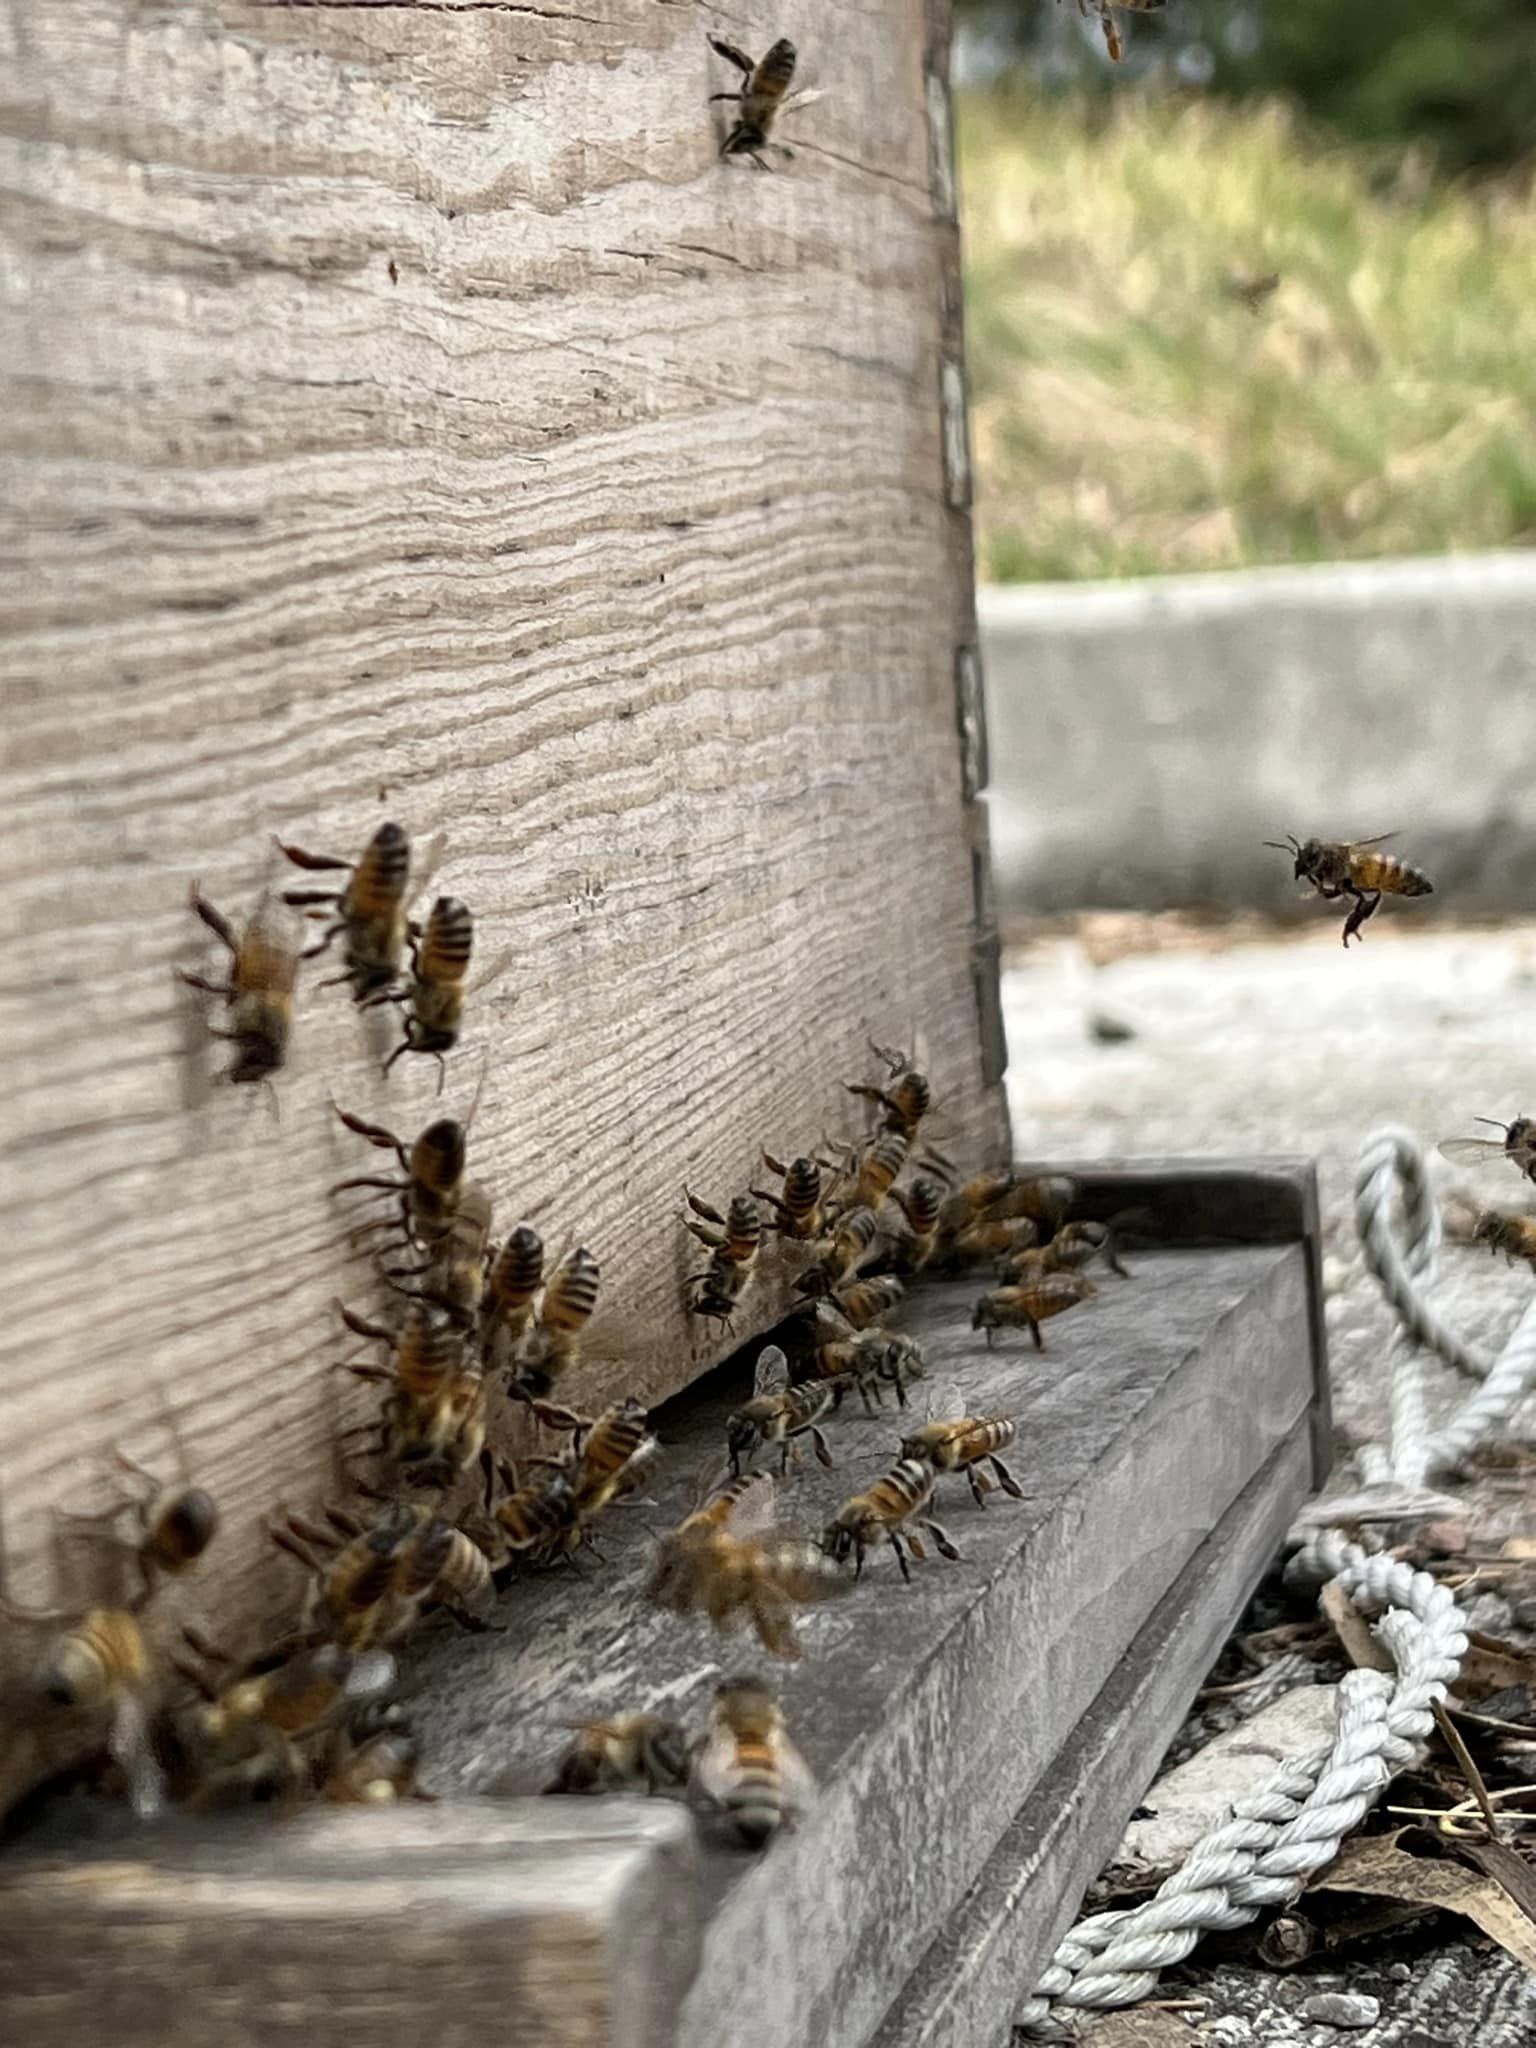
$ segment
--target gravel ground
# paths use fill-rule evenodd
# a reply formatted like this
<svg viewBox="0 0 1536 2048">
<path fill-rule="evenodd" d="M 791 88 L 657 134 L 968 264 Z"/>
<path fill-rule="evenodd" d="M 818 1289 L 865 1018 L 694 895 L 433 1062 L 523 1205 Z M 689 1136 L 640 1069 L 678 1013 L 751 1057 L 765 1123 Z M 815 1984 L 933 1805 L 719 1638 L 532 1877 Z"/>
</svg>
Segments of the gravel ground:
<svg viewBox="0 0 1536 2048">
<path fill-rule="evenodd" d="M 1028 1157 L 1313 1154 L 1319 1168 L 1335 1415 L 1341 1449 L 1384 1432 L 1394 1324 L 1359 1256 L 1350 1195 L 1360 1141 L 1387 1121 L 1407 1125 L 1428 1148 L 1445 1135 L 1477 1133 L 1472 1117 L 1536 1113 L 1536 925 L 1419 934 L 1390 920 L 1390 905 L 1361 946 L 1342 952 L 1336 922 L 1298 932 L 1243 926 L 1201 928 L 1176 918 L 1086 917 L 1010 949 L 1003 992 L 1011 1055 L 1009 1086 L 1016 1152 Z M 1343 1969 L 1285 1977 L 1197 1956 L 1165 1989 L 1211 2001 L 1190 2038 L 1244 2048 L 1297 2043 L 1299 2048 L 1459 2048 L 1536 2040 L 1536 1978 L 1447 1936 L 1436 1948 L 1369 1952 Z M 1446 1244 L 1433 1297 L 1446 1319 L 1487 1352 L 1497 1351 L 1530 1298 L 1531 1276 L 1466 1245 Z M 1335 1985 L 1379 1997 L 1380 2023 L 1348 2034 L 1301 2017 L 1303 2000 Z M 1434 1178 L 1445 1196 L 1522 1207 L 1530 1194 L 1504 1165 L 1470 1176 L 1435 1159 Z M 1530 1520 L 1528 1504 L 1504 1491 L 1448 1487 L 1466 1499 L 1479 1540 Z M 1464 1396 L 1467 1383 L 1443 1372 L 1434 1414 Z M 1536 1402 L 1515 1420 L 1522 1436 L 1536 1434 Z"/>
</svg>

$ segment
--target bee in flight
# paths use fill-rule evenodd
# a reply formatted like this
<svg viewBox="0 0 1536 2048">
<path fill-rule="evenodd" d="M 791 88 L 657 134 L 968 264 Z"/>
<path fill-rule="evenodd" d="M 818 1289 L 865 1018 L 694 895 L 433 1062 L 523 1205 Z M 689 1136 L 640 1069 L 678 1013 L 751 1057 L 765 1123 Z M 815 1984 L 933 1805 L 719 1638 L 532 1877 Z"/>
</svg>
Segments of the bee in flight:
<svg viewBox="0 0 1536 2048">
<path fill-rule="evenodd" d="M 706 1740 L 694 1771 L 699 1790 L 715 1804 L 744 1846 L 760 1850 L 788 1820 L 807 1806 L 815 1792 L 811 1772 L 788 1736 L 784 1714 L 775 1693 L 761 1678 L 738 1675 L 717 1685 Z"/>
<path fill-rule="evenodd" d="M 104 1722 L 106 1753 L 122 1773 L 132 1805 L 140 1818 L 153 1818 L 164 1806 L 164 1779 L 151 1736 L 152 1704 L 157 1685 L 151 1655 L 137 1617 L 126 1609 L 97 1608 L 87 1612 L 70 1626 L 56 1633 L 34 1673 L 27 1705 L 38 1720 L 56 1711 L 78 1710 Z M 37 1622 L 48 1618 L 0 1601 L 0 1613 L 10 1620 Z"/>
<path fill-rule="evenodd" d="M 839 1595 L 849 1588 L 850 1578 L 809 1539 L 774 1535 L 776 1485 L 768 1474 L 760 1472 L 732 1480 L 710 1491 L 700 1507 L 663 1538 L 647 1594 L 657 1605 L 675 1614 L 702 1613 L 722 1632 L 749 1618 L 764 1648 L 781 1659 L 796 1660 L 802 1655 L 794 1624 L 794 1607 Z"/>
<path fill-rule="evenodd" d="M 763 171 L 769 168 L 762 153 L 770 147 L 790 159 L 794 152 L 786 145 L 769 140 L 778 116 L 821 97 L 817 92 L 788 93 L 798 63 L 795 44 L 781 37 L 756 64 L 736 45 L 710 34 L 709 45 L 742 75 L 741 91 L 710 94 L 710 102 L 734 102 L 739 110 L 719 152 L 722 157 L 746 155 Z"/>
<path fill-rule="evenodd" d="M 1158 11 L 1166 5 L 1166 0 L 1078 0 L 1079 13 L 1086 19 L 1094 11 L 1098 15 L 1108 55 L 1112 61 L 1118 63 L 1123 55 L 1123 45 L 1114 17 L 1115 11 L 1136 12 Z"/>
<path fill-rule="evenodd" d="M 1503 1141 L 1496 1141 L 1473 1138 L 1455 1138 L 1442 1141 L 1438 1148 L 1442 1156 L 1458 1164 L 1480 1165 L 1492 1163 L 1496 1159 L 1505 1159 L 1532 1182 L 1536 1184 L 1536 1118 L 1522 1116 L 1507 1125 L 1493 1119 L 1478 1117 L 1473 1119 L 1504 1131 Z"/>
<path fill-rule="evenodd" d="M 1479 1213 L 1475 1220 L 1472 1234 L 1475 1240 L 1488 1244 L 1491 1253 L 1503 1252 L 1511 1263 L 1517 1259 L 1524 1259 L 1536 1270 L 1536 1218 L 1516 1213 L 1490 1210 Z"/>
<path fill-rule="evenodd" d="M 136 1540 L 129 1546 L 141 1578 L 140 1590 L 125 1604 L 136 1614 L 150 1602 L 162 1577 L 177 1577 L 198 1561 L 216 1536 L 221 1522 L 217 1505 L 204 1490 L 189 1486 L 164 1488 L 154 1474 L 118 1450 L 113 1453 L 116 1466 L 133 1484 L 130 1492 L 99 1511 L 77 1512 L 57 1509 L 59 1517 L 89 1536 L 106 1529 L 113 1544 L 122 1543 L 121 1535 L 110 1535 L 110 1526 L 130 1510 L 137 1528 Z"/>
<path fill-rule="evenodd" d="M 1302 843 L 1289 835 L 1286 842 L 1263 842 L 1268 846 L 1294 855 L 1294 878 L 1311 884 L 1324 901 L 1350 897 L 1352 906 L 1345 920 L 1342 937 L 1345 948 L 1377 908 L 1384 894 L 1416 897 L 1434 893 L 1431 881 L 1420 871 L 1396 855 L 1374 851 L 1395 834 L 1389 833 L 1358 842 L 1324 842 L 1314 838 Z"/>
<path fill-rule="evenodd" d="M 236 1047 L 226 1078 L 234 1085 L 266 1081 L 285 1064 L 292 1023 L 293 1001 L 300 956 L 298 938 L 287 915 L 263 895 L 241 934 L 202 895 L 194 882 L 190 894 L 191 908 L 231 955 L 228 982 L 219 983 L 181 969 L 178 977 L 188 986 L 223 998 L 229 1010 L 229 1029 L 208 1028 L 212 1037 L 229 1040 Z"/>
<path fill-rule="evenodd" d="M 675 1719 L 652 1713 L 638 1713 L 566 1723 L 575 1736 L 563 1757 L 553 1780 L 542 1789 L 549 1795 L 624 1792 L 654 1794 L 671 1787 L 681 1787 L 687 1780 L 689 1744 L 684 1729 Z"/>
</svg>

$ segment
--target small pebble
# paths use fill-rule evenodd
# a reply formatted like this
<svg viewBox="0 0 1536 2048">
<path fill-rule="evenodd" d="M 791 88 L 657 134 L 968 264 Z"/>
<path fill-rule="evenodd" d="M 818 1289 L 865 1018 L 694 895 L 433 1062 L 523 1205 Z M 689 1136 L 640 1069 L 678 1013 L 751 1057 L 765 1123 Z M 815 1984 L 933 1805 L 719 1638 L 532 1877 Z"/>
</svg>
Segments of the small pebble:
<svg viewBox="0 0 1536 2048">
<path fill-rule="evenodd" d="M 1101 1044 L 1114 1044 L 1130 1041 L 1137 1036 L 1135 1028 L 1120 1019 L 1106 1013 L 1099 1012 L 1091 1015 L 1088 1021 L 1089 1034 L 1094 1041 Z"/>
<path fill-rule="evenodd" d="M 1412 1968 L 1407 1962 L 1397 1961 L 1387 1965 L 1385 1975 L 1393 1982 L 1406 1982 L 1411 1981 L 1413 1974 Z"/>
<path fill-rule="evenodd" d="M 1513 1623 L 1513 1613 L 1510 1603 L 1496 1592 L 1484 1592 L 1467 1602 L 1464 1610 L 1465 1624 L 1486 1634 L 1503 1637 Z"/>
<path fill-rule="evenodd" d="M 1380 2000 L 1366 1994 L 1331 1992 L 1308 1998 L 1300 2008 L 1301 2016 L 1309 2022 L 1342 2028 L 1361 2029 L 1374 2025 L 1380 2016 Z"/>
<path fill-rule="evenodd" d="M 1209 2042 L 1222 2044 L 1222 2048 L 1244 2048 L 1253 2038 L 1249 2024 L 1243 2017 L 1233 2015 L 1220 2018 L 1202 2025 L 1199 2031 L 1202 2039 Z"/>
</svg>

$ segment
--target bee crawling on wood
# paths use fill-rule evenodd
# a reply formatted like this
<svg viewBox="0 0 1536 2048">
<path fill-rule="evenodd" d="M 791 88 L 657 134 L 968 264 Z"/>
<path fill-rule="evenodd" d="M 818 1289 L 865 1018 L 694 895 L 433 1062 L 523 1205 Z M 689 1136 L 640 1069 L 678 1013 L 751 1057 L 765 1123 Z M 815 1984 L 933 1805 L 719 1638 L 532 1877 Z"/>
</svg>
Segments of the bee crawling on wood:
<svg viewBox="0 0 1536 2048">
<path fill-rule="evenodd" d="M 1505 1159 L 1522 1174 L 1536 1184 L 1536 1118 L 1521 1116 L 1506 1125 L 1495 1119 L 1479 1117 L 1472 1119 L 1504 1131 L 1502 1142 L 1471 1138 L 1453 1138 L 1441 1142 L 1438 1149 L 1445 1158 L 1459 1164 L 1486 1165 L 1497 1159 Z"/>
<path fill-rule="evenodd" d="M 72 1526 L 65 1534 L 91 1537 L 104 1530 L 113 1543 L 123 1543 L 120 1536 L 110 1536 L 110 1526 L 129 1510 L 137 1526 L 137 1539 L 129 1546 L 142 1579 L 140 1590 L 126 1603 L 130 1611 L 138 1613 L 150 1602 L 162 1578 L 179 1576 L 200 1559 L 218 1532 L 221 1518 L 216 1504 L 204 1490 L 191 1486 L 163 1487 L 155 1475 L 120 1451 L 113 1451 L 115 1465 L 133 1483 L 128 1498 L 119 1498 L 103 1509 L 80 1513 L 58 1509 L 59 1518 Z"/>
<path fill-rule="evenodd" d="M 927 1531 L 942 1557 L 961 1562 L 961 1554 L 929 1512 L 938 1472 L 926 1460 L 904 1456 L 870 1488 L 844 1502 L 823 1533 L 821 1545 L 828 1556 L 839 1562 L 853 1557 L 856 1579 L 861 1576 L 865 1553 L 882 1536 L 894 1549 L 904 1581 L 911 1581 L 907 1553 L 921 1561 L 927 1552 L 913 1525 Z"/>
<path fill-rule="evenodd" d="M 355 1377 L 387 1386 L 380 1424 L 360 1426 L 359 1435 L 375 1429 L 383 1452 L 401 1484 L 444 1492 L 478 1460 L 485 1438 L 485 1386 L 478 1366 L 466 1363 L 463 1337 L 446 1316 L 414 1301 L 409 1305 L 397 1331 L 372 1322 L 337 1303 L 342 1320 L 354 1333 L 388 1346 L 392 1354 L 389 1366 L 349 1362 L 344 1367 Z"/>
<path fill-rule="evenodd" d="M 706 1738 L 694 1774 L 700 1792 L 717 1807 L 739 1840 L 748 1848 L 759 1849 L 812 1800 L 816 1788 L 810 1770 L 788 1736 L 784 1714 L 775 1693 L 761 1678 L 737 1675 L 717 1685 Z"/>
<path fill-rule="evenodd" d="M 738 113 L 722 145 L 721 158 L 745 154 L 763 171 L 769 170 L 762 153 L 770 147 L 790 159 L 794 153 L 787 145 L 769 140 L 779 115 L 810 103 L 821 96 L 819 92 L 788 93 L 798 63 L 795 44 L 781 37 L 756 64 L 736 45 L 710 34 L 707 39 L 711 47 L 743 76 L 741 91 L 710 94 L 710 103 L 722 101 L 737 103 Z"/>
<path fill-rule="evenodd" d="M 754 1187 L 748 1192 L 768 1205 L 774 1213 L 773 1227 L 781 1237 L 799 1241 L 814 1240 L 820 1233 L 823 1222 L 823 1189 L 822 1168 L 817 1160 L 806 1156 L 797 1157 L 785 1165 L 764 1150 L 761 1156 L 764 1165 L 782 1181 L 779 1195 Z"/>
<path fill-rule="evenodd" d="M 685 1785 L 688 1775 L 689 1743 L 685 1730 L 674 1718 L 652 1713 L 635 1713 L 564 1723 L 575 1733 L 552 1781 L 542 1789 L 549 1795 L 628 1792 L 654 1794 Z"/>
<path fill-rule="evenodd" d="M 1314 838 L 1303 843 L 1288 835 L 1287 841 L 1263 843 L 1294 856 L 1294 878 L 1311 884 L 1322 899 L 1333 901 L 1347 896 L 1353 902 L 1343 928 L 1342 941 L 1346 948 L 1352 936 L 1359 937 L 1364 922 L 1375 912 L 1384 894 L 1416 897 L 1434 893 L 1431 881 L 1419 870 L 1395 855 L 1373 851 L 1396 834 L 1388 833 L 1358 842 L 1324 842 Z"/>
<path fill-rule="evenodd" d="M 1099 1257 L 1117 1277 L 1131 1277 L 1119 1257 L 1118 1242 L 1111 1224 L 1083 1221 L 1062 1226 L 1045 1246 L 1010 1253 L 998 1262 L 998 1275 L 1006 1283 L 1017 1285 L 1052 1274 L 1080 1272 Z"/>
<path fill-rule="evenodd" d="M 904 1137 L 909 1148 L 916 1148 L 920 1131 L 932 1107 L 932 1086 L 927 1076 L 916 1063 L 921 1054 L 912 1055 L 901 1049 L 880 1046 L 870 1042 L 870 1050 L 887 1068 L 886 1080 L 878 1084 L 844 1084 L 845 1091 L 875 1105 L 880 1112 L 879 1131 Z M 954 1177 L 951 1162 L 932 1149 L 919 1163 L 948 1182 Z"/>
<path fill-rule="evenodd" d="M 969 1415 L 957 1387 L 946 1385 L 936 1389 L 930 1405 L 930 1419 L 907 1436 L 900 1445 L 902 1458 L 927 1463 L 938 1474 L 963 1473 L 978 1507 L 985 1507 L 987 1494 L 998 1487 L 1015 1499 L 1024 1499 L 1023 1490 L 998 1454 L 1014 1442 L 1018 1427 L 1013 1417 L 998 1415 L 980 1417 Z"/>
<path fill-rule="evenodd" d="M 973 1314 L 972 1328 L 986 1331 L 989 1348 L 999 1328 L 1027 1327 L 1038 1352 L 1045 1349 L 1040 1324 L 1049 1317 L 1061 1314 L 1098 1293 L 1095 1284 L 1081 1273 L 1053 1273 L 1021 1284 L 1000 1287 L 980 1297 Z"/>
<path fill-rule="evenodd" d="M 728 1328 L 753 1273 L 761 1242 L 762 1221 L 751 1194 L 734 1196 L 725 1215 L 692 1195 L 685 1186 L 684 1194 L 692 1216 L 682 1218 L 686 1228 L 712 1252 L 708 1266 L 690 1279 L 690 1313 L 720 1321 Z"/>
<path fill-rule="evenodd" d="M 787 1356 L 777 1345 L 768 1345 L 760 1352 L 755 1369 L 753 1398 L 727 1418 L 727 1441 L 733 1477 L 740 1476 L 743 1464 L 760 1447 L 779 1446 L 781 1473 L 787 1473 L 794 1438 L 808 1434 L 819 1462 L 828 1467 L 834 1462 L 818 1424 L 836 1402 L 838 1387 L 833 1378 L 813 1379 L 792 1387 Z"/>
<path fill-rule="evenodd" d="M 508 1392 L 518 1399 L 541 1398 L 577 1363 L 582 1335 L 595 1309 L 600 1281 L 599 1263 L 589 1249 L 577 1245 L 560 1260 L 544 1288 L 536 1314 L 512 1347 Z M 530 1229 L 519 1246 L 518 1273 L 504 1276 L 520 1292 L 537 1261 L 542 1271 L 543 1247 Z"/>
<path fill-rule="evenodd" d="M 421 1751 L 400 1701 L 382 1698 L 366 1702 L 353 1712 L 332 1740 L 319 1787 L 319 1797 L 336 1803 L 378 1805 L 403 1801 L 434 1802 L 436 1795 L 423 1790 L 416 1779 Z"/>
<path fill-rule="evenodd" d="M 1527 1215 L 1503 1211 L 1490 1210 L 1479 1213 L 1473 1224 L 1472 1235 L 1475 1241 L 1486 1243 L 1492 1253 L 1503 1252 L 1511 1264 L 1517 1259 L 1525 1260 L 1536 1270 L 1536 1218 Z"/>
<path fill-rule="evenodd" d="M 338 936 L 343 936 L 344 972 L 334 980 L 349 983 L 358 1004 L 396 985 L 408 931 L 405 907 L 411 851 L 405 830 L 393 821 L 381 824 L 355 863 L 333 856 L 315 854 L 279 840 L 276 846 L 292 864 L 309 871 L 346 871 L 350 878 L 340 890 L 287 890 L 282 901 L 293 907 L 325 906 L 334 915 L 321 939 L 301 956 L 307 959 L 322 956 Z"/>
<path fill-rule="evenodd" d="M 242 932 L 237 933 L 225 917 L 204 898 L 195 882 L 190 890 L 190 907 L 230 954 L 229 980 L 222 984 L 181 969 L 177 975 L 188 986 L 225 999 L 229 1020 L 228 1029 L 208 1027 L 210 1036 L 230 1041 L 235 1049 L 226 1077 L 233 1085 L 266 1081 L 285 1064 L 292 1025 L 293 1001 L 300 955 L 298 934 L 287 914 L 264 893 Z"/>
</svg>

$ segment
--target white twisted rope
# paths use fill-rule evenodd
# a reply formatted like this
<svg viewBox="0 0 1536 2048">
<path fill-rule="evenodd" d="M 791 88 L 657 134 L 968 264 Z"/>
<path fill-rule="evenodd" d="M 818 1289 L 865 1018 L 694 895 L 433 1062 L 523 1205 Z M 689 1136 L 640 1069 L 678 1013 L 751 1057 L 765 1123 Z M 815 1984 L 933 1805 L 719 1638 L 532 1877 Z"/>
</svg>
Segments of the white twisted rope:
<svg viewBox="0 0 1536 2048">
<path fill-rule="evenodd" d="M 1315 1575 L 1338 1582 L 1361 1613 L 1385 1613 L 1374 1633 L 1393 1659 L 1394 1673 L 1354 1670 L 1338 1686 L 1336 1727 L 1329 1745 L 1282 1764 L 1260 1792 L 1235 1804 L 1230 1818 L 1206 1835 L 1153 1897 L 1138 1907 L 1088 1916 L 1069 1932 L 1016 2019 L 1025 2033 L 1044 2030 L 1054 2007 L 1107 2008 L 1129 2005 L 1151 1994 L 1161 1972 L 1190 1953 L 1207 1930 L 1240 1928 L 1269 1908 L 1286 1905 L 1329 1863 L 1393 1776 L 1418 1755 L 1433 1726 L 1432 1707 L 1455 1681 L 1467 1646 L 1460 1611 L 1449 1589 L 1403 1562 L 1370 1553 L 1323 1524 L 1394 1506 L 1405 1513 L 1445 1503 L 1426 1482 L 1501 1425 L 1536 1380 L 1536 1301 L 1528 1310 L 1495 1363 L 1484 1359 L 1432 1315 L 1418 1290 L 1432 1278 L 1441 1234 L 1421 1150 L 1411 1133 L 1392 1127 L 1372 1135 L 1363 1149 L 1356 1186 L 1356 1211 L 1367 1259 L 1412 1345 L 1424 1346 L 1483 1383 L 1438 1431 L 1429 1428 L 1421 1360 L 1406 1348 L 1396 1363 L 1388 1443 L 1363 1460 L 1366 1494 L 1316 1502 L 1314 1516 L 1297 1531 Z M 1400 1185 L 1409 1237 L 1400 1248 L 1391 1224 L 1392 1197 Z"/>
</svg>

